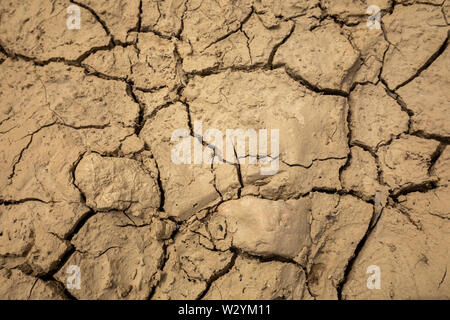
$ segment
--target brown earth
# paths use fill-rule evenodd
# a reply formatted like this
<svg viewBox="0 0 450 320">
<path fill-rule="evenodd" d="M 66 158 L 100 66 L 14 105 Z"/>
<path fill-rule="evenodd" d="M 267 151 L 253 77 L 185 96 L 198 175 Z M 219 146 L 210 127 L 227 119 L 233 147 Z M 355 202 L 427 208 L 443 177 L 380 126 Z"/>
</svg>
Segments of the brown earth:
<svg viewBox="0 0 450 320">
<path fill-rule="evenodd" d="M 23 1 L 1 0 L 0 13 L 0 299 L 446 299 L 450 299 L 450 52 L 448 48 L 450 0 L 365 1 L 353 0 L 221 0 L 213 1 L 191 0 L 61 0 Z M 200 120 L 205 129 L 280 129 L 279 171 L 273 175 L 260 174 L 261 163 L 251 164 L 259 155 L 249 153 L 235 161 L 220 165 L 214 152 L 208 164 L 176 165 L 171 159 L 173 130 L 182 129 L 198 144 L 193 124 Z M 370 3 L 381 7 L 381 29 L 368 29 L 366 9 Z M 66 9 L 74 3 L 81 9 L 81 29 L 68 30 Z M 367 288 L 367 268 L 373 264 L 381 270 L 381 289 Z M 78 265 L 82 281 L 79 289 L 69 286 L 67 269 Z"/>
</svg>

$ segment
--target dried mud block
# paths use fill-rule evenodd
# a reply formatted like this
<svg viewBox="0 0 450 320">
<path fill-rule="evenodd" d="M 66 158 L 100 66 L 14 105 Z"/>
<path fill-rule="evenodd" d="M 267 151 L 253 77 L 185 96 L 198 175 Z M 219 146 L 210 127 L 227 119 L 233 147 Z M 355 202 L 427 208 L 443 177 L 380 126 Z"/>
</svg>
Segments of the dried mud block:
<svg viewBox="0 0 450 320">
<path fill-rule="evenodd" d="M 132 45 L 128 46 L 117 46 L 109 50 L 102 50 L 95 52 L 87 57 L 82 63 L 94 71 L 113 77 L 125 79 L 130 79 L 131 75 L 131 69 L 132 61 L 137 61 L 138 52 Z"/>
<path fill-rule="evenodd" d="M 235 165 L 223 164 L 217 164 L 213 163 L 213 169 L 215 177 L 214 183 L 216 189 L 220 194 L 222 200 L 225 201 L 238 198 L 238 194 L 242 188 L 241 183 L 239 180 L 239 174 L 238 169 Z"/>
<path fill-rule="evenodd" d="M 200 73 L 204 71 L 215 69 L 238 68 L 242 68 L 249 67 L 253 65 L 264 65 L 268 63 L 271 58 L 275 48 L 289 35 L 293 27 L 293 21 L 280 21 L 276 27 L 270 28 L 265 27 L 258 15 L 252 14 L 245 22 L 240 29 L 212 43 L 202 50 L 197 50 L 187 43 L 178 43 L 177 47 L 183 59 L 183 71 L 190 73 Z"/>
<path fill-rule="evenodd" d="M 0 22 L 0 41 L 7 49 L 19 54 L 43 61 L 59 57 L 70 60 L 75 60 L 94 47 L 107 46 L 110 40 L 102 26 L 90 12 L 80 6 L 80 14 L 81 20 L 80 29 L 68 29 L 67 24 L 68 15 L 67 8 L 74 4 L 64 0 L 46 0 L 37 2 L 32 0 L 20 1 L 6 1 L 0 2 L 0 14 L 2 18 Z"/>
<path fill-rule="evenodd" d="M 225 0 L 218 2 L 207 2 L 199 0 L 195 0 L 187 2 L 187 10 L 185 13 L 183 21 L 184 28 L 181 34 L 182 39 L 190 44 L 194 51 L 204 51 L 207 47 L 221 39 L 225 38 L 229 35 L 238 31 L 242 23 L 249 16 L 252 11 L 251 6 L 251 0 L 245 0 L 238 3 L 231 0 Z"/>
<path fill-rule="evenodd" d="M 174 91 L 170 91 L 170 89 L 165 87 L 160 89 L 149 92 L 142 91 L 138 90 L 133 91 L 136 97 L 143 109 L 143 119 L 148 119 L 154 117 L 160 109 L 169 105 L 175 102 L 178 98 Z"/>
<path fill-rule="evenodd" d="M 378 173 L 376 161 L 369 152 L 364 150 L 361 148 L 356 146 L 351 148 L 351 159 L 349 165 L 341 172 L 341 177 L 343 188 L 348 191 L 353 190 L 360 196 L 366 200 L 374 199 L 377 191 L 387 191 L 385 186 L 380 185 L 378 181 Z"/>
<path fill-rule="evenodd" d="M 319 95 L 301 86 L 280 70 L 271 71 L 238 72 L 227 72 L 206 77 L 194 77 L 183 92 L 189 107 L 194 133 L 215 149 L 219 159 L 223 159 L 230 163 L 237 163 L 232 149 L 227 147 L 225 138 L 227 130 L 243 129 L 243 134 L 251 138 L 253 132 L 259 142 L 266 137 L 268 141 L 266 153 L 250 148 L 239 151 L 242 146 L 235 144 L 238 154 L 244 186 L 243 194 L 261 194 L 270 199 L 287 198 L 307 192 L 316 186 L 340 189 L 339 168 L 344 165 L 349 151 L 347 143 L 347 128 L 345 124 L 347 115 L 347 107 L 345 99 L 341 97 Z M 279 160 L 275 149 L 276 145 L 269 141 L 272 128 L 279 131 Z M 223 134 L 223 141 L 216 141 L 215 137 L 207 137 L 208 129 L 217 129 Z M 271 156 L 272 161 L 258 161 L 257 157 Z M 272 175 L 267 175 L 268 169 L 273 169 Z M 302 179 L 302 184 L 290 183 Z M 267 129 L 266 136 L 259 131 Z M 224 165 L 219 163 L 215 168 Z"/>
<path fill-rule="evenodd" d="M 342 32 L 339 26 L 330 21 L 310 31 L 297 27 L 288 39 L 278 50 L 275 55 L 274 60 L 274 65 L 284 65 L 286 70 L 295 78 L 300 79 L 321 90 L 331 90 L 348 92 L 354 80 L 355 73 L 360 64 L 359 54 L 352 46 L 350 42 Z"/>
<path fill-rule="evenodd" d="M 133 82 L 136 87 L 149 90 L 166 86 L 166 87 L 173 88 L 179 84 L 177 69 L 177 60 L 175 54 L 175 45 L 169 40 L 157 36 L 151 33 L 140 33 L 137 37 L 137 42 L 135 46 L 117 46 L 111 50 L 105 51 L 99 51 L 89 56 L 83 63 L 97 72 L 110 76 L 129 80 Z"/>
<path fill-rule="evenodd" d="M 446 277 L 448 264 L 450 224 L 448 220 L 427 214 L 427 206 L 421 206 L 403 214 L 395 208 L 386 208 L 376 227 L 370 235 L 354 263 L 342 292 L 342 298 L 347 299 L 448 299 L 450 295 L 450 283 Z M 378 266 L 380 273 L 380 289 L 374 289 L 370 290 L 367 286 L 371 273 L 367 271 L 369 266 Z M 416 222 L 421 221 L 419 226 Z"/>
<path fill-rule="evenodd" d="M 248 47 L 248 38 L 241 30 L 242 25 L 249 19 L 252 13 L 251 0 L 245 0 L 238 3 L 231 0 L 226 0 L 218 2 L 207 2 L 195 0 L 187 2 L 186 9 L 183 21 L 183 29 L 181 35 L 182 42 L 178 43 L 178 51 L 183 59 L 183 70 L 186 72 L 200 72 L 214 67 L 221 68 L 236 66 L 245 66 L 250 64 L 250 53 Z"/>
<path fill-rule="evenodd" d="M 450 78 L 445 70 L 450 70 L 450 50 L 447 48 L 435 61 L 416 78 L 397 91 L 405 103 L 408 109 L 413 112 L 412 119 L 412 130 L 426 133 L 427 134 L 450 137 L 450 125 L 448 120 L 450 117 L 450 94 L 448 89 L 450 86 Z"/>
<path fill-rule="evenodd" d="M 242 28 L 242 32 L 248 37 L 248 48 L 251 61 L 251 64 L 264 64 L 268 62 L 272 54 L 275 47 L 281 44 L 284 39 L 288 37 L 293 27 L 294 22 L 280 22 L 278 26 L 272 29 L 266 28 L 257 15 L 252 15 Z"/>
<path fill-rule="evenodd" d="M 365 145 L 375 151 L 381 145 L 385 144 L 396 136 L 408 130 L 408 114 L 402 111 L 401 107 L 393 98 L 389 97 L 381 85 L 370 85 L 358 86 L 351 93 L 349 102 L 351 110 L 350 123 L 352 134 L 350 142 Z"/>
<path fill-rule="evenodd" d="M 439 181 L 438 180 L 438 185 L 443 186 L 449 186 L 450 178 L 450 149 L 447 145 L 434 165 L 432 169 L 432 174 L 433 174 L 438 177 Z"/>
<path fill-rule="evenodd" d="M 311 233 L 312 245 L 307 260 L 307 268 L 309 290 L 316 299 L 337 299 L 337 289 L 344 279 L 345 270 L 359 243 L 364 236 L 367 230 L 372 217 L 373 209 L 372 205 L 349 195 L 341 196 L 334 194 L 313 193 L 311 197 L 312 205 L 312 214 Z"/>
<path fill-rule="evenodd" d="M 303 250 L 307 250 L 310 243 L 309 233 L 310 213 L 311 207 L 308 199 L 281 201 L 273 201 L 251 197 L 245 197 L 238 200 L 234 200 L 226 202 L 220 205 L 217 213 L 225 219 L 224 227 L 227 236 L 231 237 L 231 242 L 233 246 L 251 254 L 263 256 L 279 256 L 291 259 L 295 257 Z"/>
<path fill-rule="evenodd" d="M 450 19 L 450 3 L 447 1 L 445 1 L 442 6 L 442 11 L 444 15 L 444 17 L 447 23 L 447 25 L 449 25 Z"/>
<path fill-rule="evenodd" d="M 60 284 L 54 281 L 48 281 L 44 282 L 43 280 L 29 276 L 18 270 L 12 270 L 0 269 L 0 283 L 2 284 L 0 287 L 0 299 L 3 300 L 66 300 L 67 298 L 64 294 Z"/>
<path fill-rule="evenodd" d="M 51 63 L 43 67 L 38 67 L 28 62 L 8 60 L 0 66 L 7 76 L 2 84 L 2 94 L 5 98 L 5 103 L 2 107 L 4 120 L 1 124 L 1 128 L 8 132 L 14 130 L 16 126 L 22 128 L 22 135 L 31 134 L 40 128 L 54 122 L 58 122 L 78 129 L 89 128 L 104 128 L 110 126 L 134 127 L 135 122 L 139 114 L 139 107 L 126 92 L 126 84 L 119 81 L 110 81 L 91 76 L 87 76 L 82 68 L 73 67 L 59 63 Z M 24 110 L 23 105 L 28 105 Z"/>
<path fill-rule="evenodd" d="M 51 63 L 43 67 L 38 67 L 28 62 L 8 60 L 0 66 L 0 70 L 5 72 L 5 80 L 0 85 L 0 99 L 5 102 L 1 104 L 0 142 L 11 144 L 10 148 L 0 150 L 0 193 L 3 199 L 15 199 L 32 198 L 52 200 L 61 200 L 60 193 L 66 193 L 65 198 L 78 199 L 72 192 L 65 192 L 65 189 L 74 189 L 71 185 L 71 167 L 86 150 L 110 154 L 119 149 L 122 140 L 134 132 L 135 122 L 139 115 L 139 107 L 126 92 L 126 84 L 118 81 L 109 81 L 85 75 L 83 69 L 69 66 L 59 63 Z M 63 181 L 54 182 L 64 175 Z"/>
<path fill-rule="evenodd" d="M 131 135 L 124 140 L 121 145 L 121 150 L 124 155 L 128 155 L 140 152 L 145 149 L 144 148 L 144 144 L 142 140 L 138 137 L 135 135 Z"/>
<path fill-rule="evenodd" d="M 392 0 L 373 0 L 368 3 L 364 1 L 354 0 L 323 0 L 322 3 L 322 8 L 326 10 L 327 13 L 335 17 L 339 20 L 344 21 L 347 23 L 355 23 L 362 20 L 364 21 L 364 28 L 368 16 L 366 12 L 369 6 L 372 5 L 378 6 L 382 10 L 386 10 L 390 8 L 392 4 Z"/>
<path fill-rule="evenodd" d="M 189 105 L 192 123 L 201 122 L 204 132 L 210 128 L 218 129 L 225 134 L 228 129 L 258 130 L 263 129 L 279 129 L 279 136 L 280 162 L 307 167 L 319 159 L 334 158 L 345 158 L 348 153 L 346 120 L 347 106 L 344 98 L 340 97 L 319 95 L 301 86 L 289 77 L 281 70 L 268 71 L 244 72 L 227 72 L 205 77 L 194 77 L 183 92 Z M 226 145 L 218 150 L 225 150 L 221 152 L 222 156 L 226 156 Z M 238 157 L 256 154 L 246 152 Z M 294 142 L 292 137 L 299 137 L 300 139 Z M 270 155 L 269 144 L 266 156 Z M 225 159 L 230 163 L 235 159 Z"/>
<path fill-rule="evenodd" d="M 330 157 L 322 160 L 316 160 L 309 166 L 304 167 L 300 165 L 287 165 L 281 161 L 278 172 L 273 176 L 261 174 L 261 169 L 266 167 L 268 164 L 262 164 L 254 165 L 247 162 L 240 165 L 243 187 L 241 191 L 241 196 L 247 195 L 260 196 L 266 199 L 276 200 L 283 199 L 291 199 L 305 194 L 316 188 L 322 189 L 338 190 L 342 189 L 339 177 L 339 172 L 346 162 L 346 158 L 335 158 Z M 302 181 L 302 183 L 296 183 L 296 181 Z"/>
<path fill-rule="evenodd" d="M 384 55 L 388 47 L 388 42 L 385 40 L 382 29 L 368 29 L 366 23 L 360 23 L 355 26 L 343 26 L 343 30 L 354 47 L 360 54 L 361 65 L 359 67 L 354 76 L 354 83 L 369 83 L 376 84 L 379 80 L 379 76 L 383 63 Z"/>
<path fill-rule="evenodd" d="M 174 245 L 170 246 L 167 253 L 168 259 L 161 274 L 160 281 L 154 292 L 152 299 L 158 300 L 175 299 L 196 299 L 200 297 L 208 287 L 207 283 L 228 269 L 233 260 L 233 254 L 229 251 L 223 251 L 213 250 L 213 247 L 208 246 L 205 242 L 211 244 L 210 240 L 194 226 L 194 230 L 186 230 L 178 235 L 175 239 Z"/>
<path fill-rule="evenodd" d="M 64 203 L 46 204 L 36 201 L 30 201 L 25 203 L 5 206 L 0 206 L 0 266 L 10 268 L 18 268 L 29 271 L 35 275 L 44 275 L 55 270 L 66 252 L 69 250 L 70 246 L 69 242 L 65 240 L 82 218 L 86 216 L 89 210 L 87 207 L 81 204 L 72 203 L 68 204 Z"/>
<path fill-rule="evenodd" d="M 28 147 L 23 149 L 21 157 L 17 158 L 11 180 L 0 192 L 3 199 L 17 200 L 26 199 L 39 199 L 46 202 L 59 201 L 69 202 L 73 201 L 78 202 L 82 200 L 79 192 L 73 184 L 73 178 L 72 173 L 74 166 L 80 158 L 84 151 L 81 139 L 75 130 L 65 127 L 56 125 L 45 128 L 34 134 L 32 139 Z"/>
<path fill-rule="evenodd" d="M 190 142 L 191 147 L 199 143 L 197 139 L 191 137 L 188 125 L 188 118 L 185 106 L 180 103 L 176 103 L 166 108 L 160 110 L 151 120 L 147 121 L 140 134 L 140 136 L 150 148 L 155 158 L 156 163 L 160 173 L 160 177 L 165 197 L 164 208 L 165 212 L 179 220 L 185 220 L 194 214 L 217 203 L 220 199 L 220 195 L 216 190 L 214 186 L 214 174 L 211 169 L 211 163 L 206 163 L 194 164 L 194 160 L 193 151 L 191 150 L 190 164 L 180 163 L 178 164 L 172 160 L 172 153 L 179 142 L 171 141 L 172 135 L 177 132 L 181 134 L 178 139 L 188 138 Z"/>
<path fill-rule="evenodd" d="M 90 154 L 84 156 L 76 168 L 75 173 L 75 183 L 86 197 L 86 204 L 96 211 L 119 210 L 125 210 L 133 215 L 138 216 L 152 215 L 159 208 L 160 202 L 160 193 L 156 180 L 156 176 L 152 176 L 142 168 L 140 163 L 132 159 L 103 157 L 97 154 Z"/>
<path fill-rule="evenodd" d="M 119 153 L 119 149 L 121 148 L 128 137 L 132 137 L 135 129 L 131 127 L 123 127 L 117 126 L 106 127 L 102 129 L 98 128 L 76 129 L 74 134 L 78 134 L 80 136 L 82 143 L 86 150 L 105 155 L 116 155 Z"/>
<path fill-rule="evenodd" d="M 12 166 L 12 173 L 7 177 L 8 181 L 5 188 L 1 189 L 0 193 L 2 198 L 8 200 L 35 199 L 47 202 L 59 201 L 68 202 L 78 202 L 82 200 L 79 191 L 73 184 L 73 170 L 87 149 L 83 135 L 85 133 L 65 126 L 55 125 L 43 128 L 33 135 L 29 141 L 29 145 L 25 146 L 21 152 L 21 156 L 14 159 L 15 161 Z M 109 131 L 97 132 L 100 137 Z M 108 146 L 104 143 L 102 149 Z"/>
<path fill-rule="evenodd" d="M 441 11 L 440 7 L 421 4 L 410 6 L 396 6 L 392 14 L 383 17 L 383 22 L 387 40 L 390 44 L 389 48 L 385 56 L 384 64 L 381 76 L 386 82 L 389 88 L 393 90 L 405 83 L 415 75 L 440 48 L 448 36 L 448 28 Z"/>
<path fill-rule="evenodd" d="M 294 264 L 275 261 L 261 262 L 257 260 L 239 256 L 236 260 L 235 264 L 231 270 L 212 284 L 204 299 L 218 299 L 222 300 L 247 299 L 265 300 L 280 299 L 297 300 L 310 298 L 306 286 L 305 280 L 305 275 L 302 269 Z"/>
<path fill-rule="evenodd" d="M 136 47 L 139 53 L 137 61 L 133 63 L 131 67 L 132 72 L 130 77 L 137 87 L 148 88 L 152 88 L 166 86 L 172 88 L 179 84 L 177 65 L 177 59 L 175 53 L 175 44 L 169 40 L 161 38 L 151 33 L 147 33 L 143 34 L 139 34 Z"/>
<path fill-rule="evenodd" d="M 50 109 L 56 119 L 68 125 L 76 127 L 104 127 L 111 126 L 134 127 L 139 114 L 139 107 L 127 93 L 127 85 L 120 81 L 112 81 L 86 75 L 83 69 L 64 65 L 59 63 L 52 63 L 40 70 L 43 73 L 42 78 L 44 89 L 47 95 L 47 101 Z"/>
<path fill-rule="evenodd" d="M 382 180 L 393 190 L 397 191 L 406 188 L 436 180 L 437 179 L 429 174 L 429 168 L 431 163 L 431 159 L 439 144 L 439 141 L 430 140 L 408 135 L 403 135 L 398 139 L 394 140 L 390 145 L 384 146 L 379 149 L 378 154 L 380 162 L 380 167 L 382 171 Z"/>
<path fill-rule="evenodd" d="M 112 35 L 114 39 L 126 43 L 128 32 L 134 29 L 138 26 L 139 14 L 139 8 L 140 0 L 120 0 L 116 1 L 100 0 L 77 0 L 76 2 L 85 6 L 91 9 L 96 13 Z"/>
<path fill-rule="evenodd" d="M 413 192 L 408 194 L 400 199 L 399 209 L 408 212 L 416 212 L 420 218 L 420 214 L 427 214 L 443 218 L 444 219 L 450 219 L 450 187 L 441 187 L 436 189 L 429 191 L 425 193 L 419 192 Z"/>
<path fill-rule="evenodd" d="M 33 65 L 22 61 L 14 62 L 9 59 L 0 65 L 0 72 L 2 75 L 2 80 L 0 84 L 0 115 L 0 149 L 0 198 L 6 199 L 4 190 L 10 179 L 14 171 L 15 165 L 24 149 L 31 143 L 31 137 L 28 135 L 37 130 L 42 126 L 47 125 L 51 122 L 51 112 L 46 108 L 42 108 L 46 103 L 46 98 L 38 79 Z"/>
<path fill-rule="evenodd" d="M 156 240 L 154 226 L 153 224 L 137 227 L 121 212 L 109 212 L 107 213 L 99 213 L 90 218 L 87 222 L 79 231 L 72 240 L 75 250 L 66 263 L 56 274 L 55 278 L 64 283 L 71 294 L 78 299 L 146 299 L 157 282 L 158 272 L 164 255 L 162 243 Z M 72 288 L 66 284 L 71 272 L 66 273 L 72 265 L 80 267 L 80 289 Z"/>
<path fill-rule="evenodd" d="M 142 0 L 142 12 L 141 16 L 142 20 L 141 25 L 141 30 L 146 32 L 149 31 L 153 31 L 168 37 L 177 36 L 182 30 L 182 20 L 187 8 L 187 0 L 169 0 L 165 1 L 153 0 Z"/>
<path fill-rule="evenodd" d="M 320 16 L 319 0 L 308 0 L 304 1 L 290 0 L 283 1 L 271 0 L 257 0 L 253 2 L 253 6 L 258 16 L 267 28 L 272 28 L 279 25 L 281 19 L 292 19 L 296 17 L 305 15 L 311 13 L 315 14 L 318 10 L 318 16 Z"/>
<path fill-rule="evenodd" d="M 49 119 L 51 111 L 46 108 L 41 108 L 48 103 L 42 83 L 39 81 L 40 77 L 38 70 L 42 70 L 42 68 L 38 68 L 31 63 L 20 60 L 8 59 L 0 65 L 0 71 L 2 75 L 2 80 L 0 83 L 0 98 L 2 102 L 0 105 L 0 128 L 2 136 L 6 135 L 20 124 L 21 127 L 26 127 L 21 131 L 22 137 L 37 130 L 42 126 L 50 123 Z M 22 107 L 27 105 L 27 108 Z"/>
</svg>

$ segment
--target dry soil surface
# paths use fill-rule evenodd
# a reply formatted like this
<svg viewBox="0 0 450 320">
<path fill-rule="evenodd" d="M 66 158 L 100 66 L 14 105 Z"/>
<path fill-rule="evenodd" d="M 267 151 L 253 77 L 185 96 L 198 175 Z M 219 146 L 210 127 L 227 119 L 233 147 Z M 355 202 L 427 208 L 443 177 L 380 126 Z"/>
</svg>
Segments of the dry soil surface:
<svg viewBox="0 0 450 320">
<path fill-rule="evenodd" d="M 370 0 L 280 0 L 77 0 L 0 0 L 0 299 L 450 299 L 450 52 L 448 48 L 450 0 Z M 205 129 L 279 129 L 279 156 L 266 162 L 280 161 L 276 175 L 261 174 L 263 154 L 248 153 L 224 164 L 210 147 L 210 163 L 175 164 L 170 157 L 177 143 L 170 137 L 179 128 L 197 149 L 209 139 L 193 127 L 200 121 Z M 372 4 L 381 8 L 381 28 L 369 28 L 367 7 Z M 68 6 L 79 7 L 81 29 L 68 29 Z M 370 286 L 370 265 L 380 270 L 380 288 Z"/>
</svg>

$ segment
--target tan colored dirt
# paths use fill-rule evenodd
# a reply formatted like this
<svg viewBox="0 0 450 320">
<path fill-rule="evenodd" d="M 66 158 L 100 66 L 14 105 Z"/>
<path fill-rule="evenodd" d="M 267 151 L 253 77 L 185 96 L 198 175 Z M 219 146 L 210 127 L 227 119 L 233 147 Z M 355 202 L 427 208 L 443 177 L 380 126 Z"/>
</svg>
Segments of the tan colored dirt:
<svg viewBox="0 0 450 320">
<path fill-rule="evenodd" d="M 375 0 L 371 2 L 355 0 L 212 0 L 76 0 L 0 1 L 0 261 L 0 299 L 446 299 L 450 299 L 450 52 L 448 48 L 450 0 Z M 253 129 L 258 148 L 248 147 L 240 154 L 238 142 L 227 145 L 226 132 L 239 129 L 248 134 L 244 141 L 251 142 Z M 68 28 L 69 6 L 79 8 L 81 28 Z M 182 140 L 189 143 L 183 153 L 191 154 L 190 164 L 173 160 Z M 381 19 L 379 30 L 369 21 L 368 5 L 379 6 Z M 278 130 L 279 154 L 269 153 L 274 143 L 269 140 L 265 154 L 262 132 L 275 139 Z M 374 268 L 378 270 L 379 288 L 372 281 Z"/>
</svg>

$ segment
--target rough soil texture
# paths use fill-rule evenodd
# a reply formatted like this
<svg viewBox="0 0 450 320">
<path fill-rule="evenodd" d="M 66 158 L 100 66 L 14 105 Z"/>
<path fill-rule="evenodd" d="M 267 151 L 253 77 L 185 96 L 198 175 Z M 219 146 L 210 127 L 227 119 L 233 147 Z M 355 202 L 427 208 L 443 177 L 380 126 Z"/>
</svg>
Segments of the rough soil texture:
<svg viewBox="0 0 450 320">
<path fill-rule="evenodd" d="M 76 0 L 1 1 L 0 11 L 0 299 L 450 299 L 450 52 L 448 46 L 450 11 L 449 0 L 402 1 L 380 0 L 370 2 L 381 9 L 381 29 L 368 29 L 367 1 L 351 0 L 223 0 L 213 1 L 191 0 Z M 202 134 L 211 127 L 225 133 L 227 129 L 279 130 L 279 157 L 273 158 L 250 149 L 222 163 L 221 142 Z M 170 138 L 180 128 L 194 149 L 207 145 L 203 164 L 175 164 L 170 156 L 177 143 Z M 66 28 L 67 8 L 75 4 L 80 8 L 81 29 Z M 381 269 L 381 289 L 369 289 L 367 268 L 373 264 Z M 79 266 L 81 288 L 70 286 L 68 268 Z M 274 175 L 264 175 L 261 170 L 277 162 L 280 168 Z M 198 133 L 195 123 L 204 126 Z"/>
</svg>

